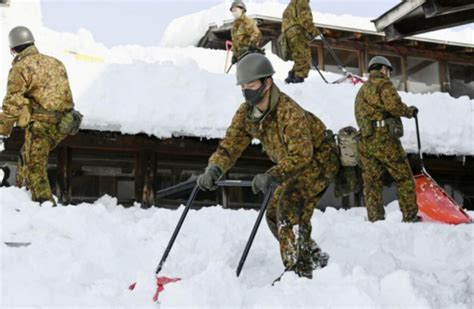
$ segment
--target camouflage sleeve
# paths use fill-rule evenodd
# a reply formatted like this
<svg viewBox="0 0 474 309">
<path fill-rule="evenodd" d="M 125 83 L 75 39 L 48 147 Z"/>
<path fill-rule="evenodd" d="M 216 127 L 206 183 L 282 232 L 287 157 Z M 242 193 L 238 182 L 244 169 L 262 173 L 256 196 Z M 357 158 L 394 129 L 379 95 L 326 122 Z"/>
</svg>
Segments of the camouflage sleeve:
<svg viewBox="0 0 474 309">
<path fill-rule="evenodd" d="M 310 163 L 313 155 L 313 148 L 310 130 L 307 124 L 304 112 L 296 107 L 290 106 L 283 110 L 277 121 L 285 126 L 281 128 L 280 134 L 284 135 L 284 141 L 287 148 L 287 156 L 276 165 L 269 170 L 270 175 L 282 183 L 286 179 L 295 175 L 308 164 Z"/>
<path fill-rule="evenodd" d="M 23 107 L 29 105 L 29 100 L 25 96 L 28 88 L 27 83 L 24 76 L 23 76 L 18 68 L 13 67 L 9 73 L 6 93 L 5 97 L 3 101 L 2 109 L 5 115 L 6 116 L 16 120 L 20 115 L 22 113 Z"/>
<path fill-rule="evenodd" d="M 385 108 L 387 112 L 389 112 L 392 116 L 397 117 L 405 117 L 410 118 L 412 117 L 412 113 L 406 104 L 402 102 L 401 98 L 398 93 L 396 89 L 391 82 L 387 82 L 382 86 L 381 91 L 381 98 Z"/>
<path fill-rule="evenodd" d="M 319 30 L 318 30 L 314 24 L 312 11 L 309 5 L 308 0 L 297 0 L 296 7 L 297 14 L 303 28 L 313 37 L 314 37 L 320 34 Z"/>
<path fill-rule="evenodd" d="M 209 160 L 209 164 L 217 165 L 224 173 L 230 169 L 234 165 L 236 161 L 251 142 L 252 138 L 249 133 L 245 129 L 245 123 L 246 109 L 244 103 L 242 105 L 234 116 L 231 125 L 227 130 L 226 135 L 223 140 L 221 140 L 216 151 L 211 156 Z"/>
<path fill-rule="evenodd" d="M 250 34 L 250 45 L 256 47 L 258 47 L 261 39 L 262 34 L 257 26 L 256 22 L 254 20 L 250 20 L 252 21 L 248 24 L 248 30 Z"/>
</svg>

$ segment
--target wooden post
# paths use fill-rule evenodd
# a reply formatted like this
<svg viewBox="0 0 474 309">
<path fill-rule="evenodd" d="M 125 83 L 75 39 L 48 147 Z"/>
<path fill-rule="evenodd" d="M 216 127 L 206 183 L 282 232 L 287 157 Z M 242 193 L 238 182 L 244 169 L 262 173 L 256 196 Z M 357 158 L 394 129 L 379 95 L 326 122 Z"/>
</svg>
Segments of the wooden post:
<svg viewBox="0 0 474 309">
<path fill-rule="evenodd" d="M 72 192 L 71 183 L 72 157 L 72 153 L 71 149 L 67 146 L 62 146 L 58 148 L 57 155 L 57 174 L 56 191 L 60 204 L 67 204 L 71 202 Z"/>
</svg>

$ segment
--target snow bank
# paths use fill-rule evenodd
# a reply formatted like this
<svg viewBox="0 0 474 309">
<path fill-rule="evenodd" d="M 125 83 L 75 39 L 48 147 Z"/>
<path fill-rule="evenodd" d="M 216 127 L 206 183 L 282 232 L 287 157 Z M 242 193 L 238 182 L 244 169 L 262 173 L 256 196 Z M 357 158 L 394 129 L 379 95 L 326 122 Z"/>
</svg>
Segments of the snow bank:
<svg viewBox="0 0 474 309">
<path fill-rule="evenodd" d="M 161 45 L 167 47 L 180 47 L 195 46 L 208 30 L 209 25 L 213 23 L 219 26 L 227 20 L 232 20 L 232 16 L 229 10 L 231 2 L 227 1 L 208 9 L 178 18 L 171 22 L 167 28 L 162 38 Z M 337 15 L 319 12 L 316 4 L 312 3 L 314 21 L 319 25 L 342 27 L 367 31 L 376 32 L 374 24 L 370 21 L 375 18 L 370 18 L 347 15 Z M 474 28 L 468 28 L 459 31 L 455 31 L 447 29 L 414 36 L 415 38 L 440 40 L 447 43 L 455 43 L 470 44 L 474 45 Z M 276 0 L 256 1 L 246 1 L 249 16 L 255 15 L 266 16 L 273 18 L 281 18 L 288 3 L 282 3 Z M 193 29 L 193 31 L 185 31 L 184 35 L 182 29 Z"/>
<path fill-rule="evenodd" d="M 361 307 L 472 308 L 474 261 L 472 249 L 474 238 L 473 225 L 450 226 L 426 223 L 403 225 L 397 203 L 387 206 L 387 221 L 372 224 L 365 220 L 365 209 L 337 210 L 328 207 L 325 213 L 317 211 L 313 217 L 313 237 L 331 257 L 328 267 L 315 272 L 313 280 L 302 279 L 290 274 L 274 287 L 269 284 L 282 270 L 278 246 L 265 224 L 262 224 L 240 278 L 234 277 L 237 263 L 257 215 L 255 211 L 233 211 L 215 207 L 190 212 L 161 275 L 183 278 L 181 282 L 167 285 L 161 296 L 161 308 L 184 306 L 211 308 L 235 307 L 239 308 L 318 307 Z M 151 301 L 154 291 L 154 272 L 182 210 L 174 211 L 155 208 L 144 210 L 136 206 L 128 209 L 118 206 L 115 199 L 105 196 L 93 204 L 52 208 L 50 204 L 42 207 L 32 202 L 25 191 L 15 188 L 0 188 L 0 201 L 2 298 L 1 307 L 27 306 L 44 307 L 132 307 L 157 308 Z M 2 242 L 31 242 L 31 246 L 20 248 L 6 247 Z M 138 281 L 136 291 L 127 291 L 128 284 Z"/>
<path fill-rule="evenodd" d="M 224 74 L 225 51 L 186 47 L 160 47 L 118 46 L 109 49 L 96 42 L 89 31 L 82 29 L 75 33 L 62 33 L 53 31 L 42 26 L 38 0 L 26 2 L 31 6 L 26 8 L 14 1 L 10 8 L 0 7 L 2 27 L 2 38 L 6 38 L 8 30 L 19 24 L 26 24 L 32 28 L 40 51 L 59 58 L 67 67 L 77 108 L 85 115 L 83 128 L 90 129 L 118 131 L 129 134 L 144 133 L 159 137 L 182 136 L 197 136 L 207 138 L 222 138 L 234 113 L 243 99 L 240 91 L 235 84 L 235 68 L 228 75 Z M 400 93 L 407 104 L 419 106 L 423 147 L 427 153 L 438 154 L 474 155 L 474 101 L 464 97 L 456 99 L 442 93 L 420 95 Z M 316 73 L 312 72 L 310 78 L 302 85 L 284 85 L 283 80 L 291 67 L 292 62 L 284 62 L 270 53 L 270 58 L 277 72 L 275 76 L 276 82 L 286 92 L 303 106 L 317 115 L 334 131 L 349 125 L 355 126 L 353 111 L 354 101 L 358 88 L 351 85 L 325 85 Z M 406 134 L 402 142 L 411 153 L 417 150 L 413 120 L 406 120 Z M 4 94 L 11 58 L 7 57 L 0 66 L 0 94 Z M 207 21 L 225 7 L 218 6 L 207 11 L 198 22 Z M 176 37 L 184 37 L 195 31 L 181 31 Z M 8 51 L 8 43 L 3 39 L 0 48 Z M 326 73 L 329 80 L 335 80 L 339 75 Z M 273 8 L 266 1 L 261 8 Z M 192 27 L 180 24 L 188 30 Z"/>
</svg>

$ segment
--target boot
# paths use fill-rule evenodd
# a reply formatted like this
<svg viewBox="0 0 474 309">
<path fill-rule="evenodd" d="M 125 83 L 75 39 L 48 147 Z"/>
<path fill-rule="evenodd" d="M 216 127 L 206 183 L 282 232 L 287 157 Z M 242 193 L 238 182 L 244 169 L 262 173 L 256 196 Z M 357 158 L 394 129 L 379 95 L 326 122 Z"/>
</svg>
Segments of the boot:
<svg viewBox="0 0 474 309">
<path fill-rule="evenodd" d="M 322 251 L 320 247 L 315 243 L 314 244 L 311 253 L 312 262 L 312 266 L 313 270 L 326 267 L 328 263 L 329 257 L 330 257 L 328 253 Z"/>
<path fill-rule="evenodd" d="M 413 217 L 406 217 L 404 216 L 402 220 L 402 222 L 407 223 L 413 223 L 422 222 L 422 217 L 421 217 L 417 215 Z"/>
<path fill-rule="evenodd" d="M 285 80 L 286 83 L 290 83 L 294 80 L 295 76 L 294 70 L 293 72 L 292 70 L 288 72 L 288 76 Z"/>
<path fill-rule="evenodd" d="M 301 77 L 297 76 L 292 77 L 294 78 L 287 77 L 289 78 L 285 79 L 285 82 L 289 84 L 292 83 L 303 83 L 305 79 Z"/>
</svg>

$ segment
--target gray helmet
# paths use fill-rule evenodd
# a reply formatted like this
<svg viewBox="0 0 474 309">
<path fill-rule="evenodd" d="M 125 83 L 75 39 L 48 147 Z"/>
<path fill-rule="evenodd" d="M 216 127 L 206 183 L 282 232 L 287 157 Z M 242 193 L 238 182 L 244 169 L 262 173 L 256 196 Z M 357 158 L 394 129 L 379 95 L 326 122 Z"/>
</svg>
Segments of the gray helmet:
<svg viewBox="0 0 474 309">
<path fill-rule="evenodd" d="M 238 7 L 242 9 L 243 9 L 244 13 L 245 12 L 247 11 L 245 3 L 241 0 L 236 0 L 235 2 L 234 0 L 230 8 L 230 10 L 231 12 L 234 7 Z"/>
<path fill-rule="evenodd" d="M 386 57 L 380 56 L 374 56 L 370 61 L 368 65 L 368 70 L 370 71 L 372 66 L 377 65 L 383 65 L 387 67 L 391 70 L 393 70 L 392 64 L 391 63 Z"/>
<path fill-rule="evenodd" d="M 240 60 L 237 65 L 236 78 L 237 76 L 237 85 L 241 85 L 247 83 L 263 78 L 271 76 L 275 73 L 274 69 L 271 63 L 268 58 L 263 55 L 259 53 L 253 53 L 247 55 Z"/>
<path fill-rule="evenodd" d="M 23 26 L 17 26 L 10 31 L 9 36 L 9 40 L 10 48 L 14 48 L 22 45 L 35 42 L 32 32 L 27 28 Z"/>
</svg>

